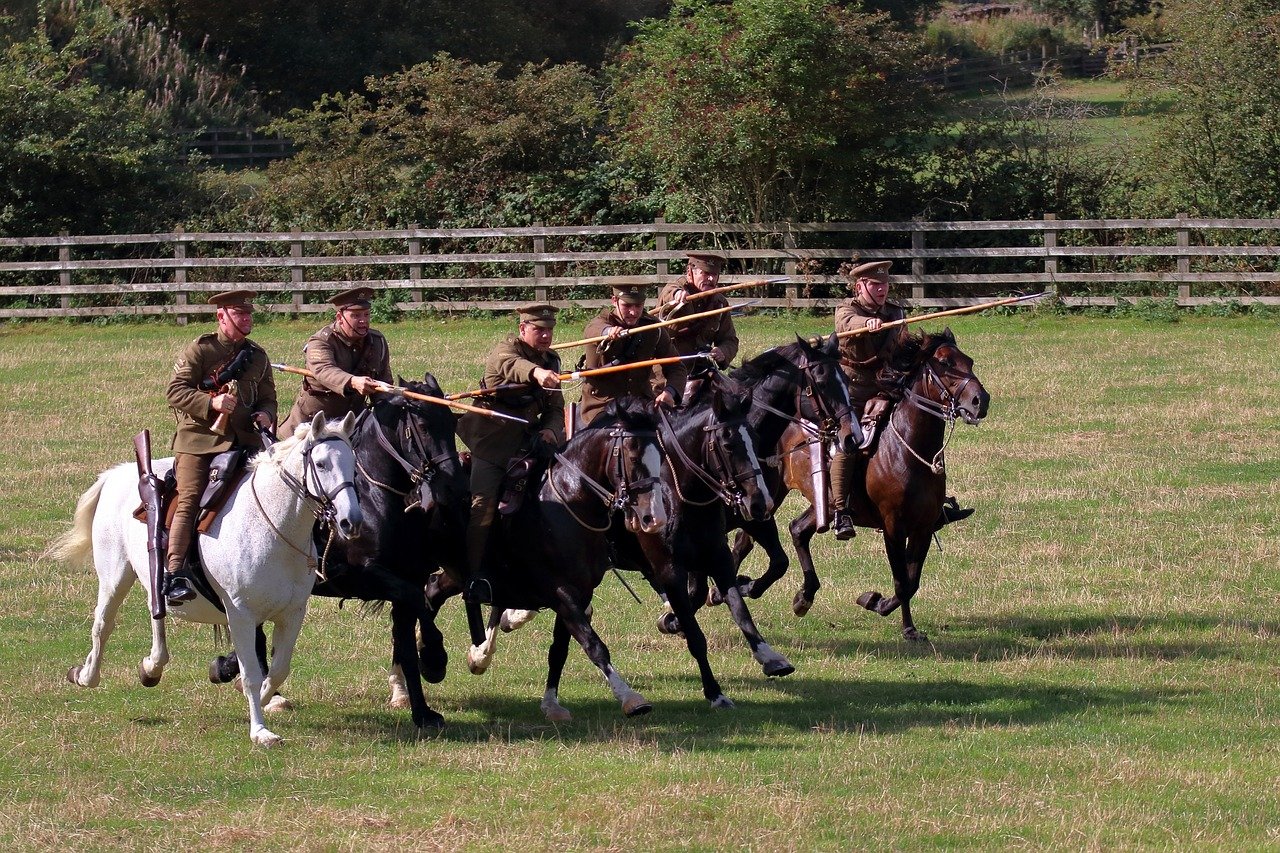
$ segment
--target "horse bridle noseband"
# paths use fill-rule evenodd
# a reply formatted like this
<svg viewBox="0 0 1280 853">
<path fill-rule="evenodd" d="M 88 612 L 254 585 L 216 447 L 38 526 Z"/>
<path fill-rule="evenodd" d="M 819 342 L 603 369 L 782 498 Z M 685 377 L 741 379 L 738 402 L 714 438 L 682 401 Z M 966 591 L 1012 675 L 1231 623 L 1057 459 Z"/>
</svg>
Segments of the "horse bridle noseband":
<svg viewBox="0 0 1280 853">
<path fill-rule="evenodd" d="M 652 430 L 630 431 L 619 425 L 611 428 L 608 436 L 611 441 L 610 457 L 614 462 L 615 489 L 611 492 L 584 472 L 580 467 L 570 460 L 561 451 L 555 454 L 556 461 L 564 465 L 577 475 L 581 483 L 603 501 L 609 517 L 614 512 L 631 510 L 635 503 L 635 496 L 653 490 L 660 480 L 659 475 L 631 480 L 621 450 L 627 438 L 658 437 L 658 433 Z M 603 527 L 598 528 L 587 524 L 575 514 L 556 484 L 554 478 L 548 474 L 548 481 L 558 497 L 565 502 L 565 508 L 579 525 L 594 532 L 602 532 L 610 528 L 608 519 Z"/>
<path fill-rule="evenodd" d="M 369 474 L 357 458 L 357 469 L 370 483 L 392 493 L 406 498 L 425 483 L 429 485 L 438 473 L 442 464 L 450 459 L 452 454 L 447 450 L 433 457 L 428 454 L 426 443 L 414 418 L 405 417 L 403 440 L 411 455 L 415 453 L 423 460 L 415 466 L 402 455 L 388 438 L 382 424 L 370 414 L 372 410 L 367 408 L 360 416 L 361 421 L 367 416 L 373 419 L 373 433 L 379 445 L 391 458 L 397 462 L 408 476 L 411 484 L 409 489 L 401 490 L 377 480 Z M 406 501 L 405 512 L 421 506 L 421 498 L 415 501 Z M 406 416 L 410 411 L 407 406 L 403 410 Z"/>
<path fill-rule="evenodd" d="M 736 474 L 731 473 L 733 465 L 724 441 L 717 440 L 716 433 L 723 429 L 737 429 L 746 423 L 745 417 L 723 422 L 713 418 L 713 422 L 699 427 L 705 435 L 703 446 L 703 458 L 713 460 L 718 470 L 718 476 L 695 462 L 684 450 L 680 444 L 677 431 L 665 411 L 660 408 L 659 412 L 662 422 L 675 438 L 670 449 L 659 432 L 658 440 L 672 472 L 674 487 L 681 502 L 696 506 L 705 506 L 720 501 L 731 507 L 745 508 L 747 501 L 745 489 L 740 485 L 742 481 L 762 476 L 762 471 L 757 465 Z M 679 484 L 680 477 L 672 459 L 673 452 L 689 470 L 712 491 L 713 497 L 705 502 L 692 501 L 683 494 Z"/>
<path fill-rule="evenodd" d="M 942 373 L 964 379 L 957 391 L 953 392 L 948 389 L 938 372 L 934 369 L 935 353 L 930 353 L 923 366 L 925 383 L 931 382 L 938 387 L 942 401 L 937 401 L 914 392 L 909 386 L 904 389 L 903 400 L 925 414 L 941 419 L 949 428 L 941 446 L 935 454 L 932 461 L 924 459 L 905 439 L 897 430 L 892 417 L 888 418 L 888 432 L 895 436 L 906 450 L 935 474 L 941 474 L 945 469 L 945 450 L 952 437 L 960 410 L 958 398 L 968 384 L 977 378 L 971 370 L 964 374 L 948 369 Z"/>
</svg>

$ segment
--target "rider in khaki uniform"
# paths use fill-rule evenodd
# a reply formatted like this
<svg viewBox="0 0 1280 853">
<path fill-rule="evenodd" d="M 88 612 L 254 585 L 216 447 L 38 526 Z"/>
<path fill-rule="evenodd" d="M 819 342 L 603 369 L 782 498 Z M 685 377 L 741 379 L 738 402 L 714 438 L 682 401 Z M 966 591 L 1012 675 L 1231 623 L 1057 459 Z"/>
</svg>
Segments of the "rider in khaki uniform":
<svg viewBox="0 0 1280 853">
<path fill-rule="evenodd" d="M 673 281 L 664 286 L 659 295 L 660 317 L 664 320 L 726 307 L 729 303 L 723 294 L 717 294 L 685 305 L 686 298 L 717 287 L 726 258 L 714 252 L 690 252 L 684 277 Z M 738 353 L 739 341 L 731 314 L 727 312 L 668 327 L 672 342 L 678 354 L 687 355 L 710 351 L 711 357 L 719 368 L 724 369 Z"/>
<path fill-rule="evenodd" d="M 900 305 L 888 300 L 890 260 L 858 264 L 844 273 L 854 295 L 838 307 L 835 314 L 835 328 L 837 333 L 866 328 L 869 332 L 840 339 L 840 358 L 854 412 L 860 419 L 864 437 L 860 451 L 870 451 L 881 420 L 890 406 L 890 399 L 880 391 L 876 378 L 879 369 L 887 363 L 906 333 L 905 325 L 881 330 L 881 325 L 904 319 L 906 314 Z M 856 455 L 836 451 L 831 462 L 831 482 L 834 514 L 833 525 L 837 539 L 846 540 L 854 537 L 855 530 L 845 504 L 856 464 Z M 972 509 L 960 510 L 951 497 L 938 526 L 972 515 Z"/>
<path fill-rule="evenodd" d="M 165 397 L 179 420 L 171 448 L 175 451 L 174 470 L 177 483 L 176 506 L 170 530 L 165 589 L 169 603 L 176 605 L 194 598 L 196 594 L 181 574 L 174 575 L 184 564 L 199 512 L 199 500 L 207 484 L 212 457 L 235 446 L 260 446 L 256 428 L 270 429 L 275 421 L 277 409 L 276 389 L 268 356 L 259 345 L 247 339 L 253 328 L 253 291 L 237 290 L 213 295 L 207 301 L 217 306 L 217 332 L 204 335 L 187 345 L 175 363 Z M 199 383 L 217 374 L 246 347 L 251 355 L 235 382 L 213 391 L 200 390 Z M 228 416 L 227 426 L 221 434 L 212 428 L 220 413 Z"/>
<path fill-rule="evenodd" d="M 603 309 L 587 326 L 583 336 L 590 338 L 604 335 L 608 339 L 586 347 L 585 369 L 593 369 L 614 364 L 627 364 L 657 358 L 674 357 L 678 354 L 664 328 L 648 332 L 638 332 L 619 337 L 623 329 L 636 329 L 659 322 L 644 311 L 646 295 L 643 287 L 638 285 L 615 285 L 610 307 Z M 669 408 L 675 405 L 687 379 L 687 370 L 683 363 L 675 362 L 661 366 L 666 385 L 660 389 L 654 389 L 650 370 L 640 369 L 622 371 L 583 379 L 580 417 L 584 426 L 596 417 L 610 400 L 629 395 L 644 397 Z"/>
<path fill-rule="evenodd" d="M 531 423 L 528 427 L 506 420 L 466 412 L 459 420 L 458 435 L 472 452 L 470 516 L 467 533 L 467 549 L 470 577 L 466 591 L 468 599 L 479 603 L 492 603 L 492 576 L 485 559 L 505 474 L 512 459 L 530 451 L 544 453 L 565 444 L 563 395 L 559 389 L 561 366 L 558 354 L 550 349 L 558 309 L 548 304 L 532 304 L 516 309 L 520 320 L 517 334 L 509 336 L 489 353 L 484 366 L 483 388 L 491 388 L 518 383 L 524 387 L 503 390 L 475 399 L 475 405 L 524 418 Z"/>
<path fill-rule="evenodd" d="M 366 397 L 376 392 L 379 383 L 392 383 L 389 349 L 386 339 L 381 333 L 370 328 L 370 308 L 374 293 L 371 287 L 357 287 L 338 294 L 330 300 L 335 306 L 335 320 L 312 335 L 304 346 L 305 365 L 316 377 L 302 379 L 301 389 L 289 415 L 280 428 L 280 435 L 288 437 L 300 423 L 310 423 L 316 413 L 322 412 L 327 419 L 341 418 L 348 413 L 357 413 L 364 408 Z"/>
</svg>

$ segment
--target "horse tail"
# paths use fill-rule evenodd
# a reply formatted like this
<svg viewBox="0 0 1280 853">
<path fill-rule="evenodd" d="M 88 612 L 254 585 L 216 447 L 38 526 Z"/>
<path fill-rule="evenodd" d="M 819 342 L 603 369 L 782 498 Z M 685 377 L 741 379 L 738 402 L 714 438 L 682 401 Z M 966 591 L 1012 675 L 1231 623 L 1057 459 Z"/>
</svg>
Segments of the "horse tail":
<svg viewBox="0 0 1280 853">
<path fill-rule="evenodd" d="M 92 565 L 93 538 L 92 533 L 93 522 L 101 494 L 109 472 L 104 472 L 97 480 L 78 500 L 71 528 L 56 538 L 47 552 L 48 556 L 65 563 L 73 565 Z"/>
</svg>

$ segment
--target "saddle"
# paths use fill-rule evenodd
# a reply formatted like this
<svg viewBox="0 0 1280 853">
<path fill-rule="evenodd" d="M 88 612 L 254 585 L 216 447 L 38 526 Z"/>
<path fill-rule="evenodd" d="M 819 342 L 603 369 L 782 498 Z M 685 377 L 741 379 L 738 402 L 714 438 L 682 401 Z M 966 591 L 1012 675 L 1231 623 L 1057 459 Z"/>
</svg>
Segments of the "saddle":
<svg viewBox="0 0 1280 853">
<path fill-rule="evenodd" d="M 233 448 L 216 455 L 210 465 L 209 478 L 200 500 L 201 513 L 197 521 L 196 530 L 200 533 L 207 533 L 228 498 L 245 474 L 244 462 L 247 457 L 247 448 Z M 176 508 L 176 479 L 172 469 L 164 477 L 161 497 L 164 517 L 163 530 L 167 532 L 171 525 Z M 144 523 L 148 520 L 146 504 L 140 504 L 133 514 L 134 518 Z M 197 540 L 192 540 L 193 547 Z"/>
</svg>

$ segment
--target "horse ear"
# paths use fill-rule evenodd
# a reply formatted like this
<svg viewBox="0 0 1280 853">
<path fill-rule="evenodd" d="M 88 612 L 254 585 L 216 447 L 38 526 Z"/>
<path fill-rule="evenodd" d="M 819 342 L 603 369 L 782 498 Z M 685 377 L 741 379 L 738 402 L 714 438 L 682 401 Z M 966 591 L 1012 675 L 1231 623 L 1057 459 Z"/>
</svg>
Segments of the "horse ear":
<svg viewBox="0 0 1280 853">
<path fill-rule="evenodd" d="M 948 325 L 939 336 L 950 343 L 954 345 L 956 341 L 953 332 Z"/>
<path fill-rule="evenodd" d="M 397 374 L 397 384 L 402 386 L 406 384 L 406 381 L 402 375 Z"/>
<path fill-rule="evenodd" d="M 839 337 L 837 332 L 833 332 L 825 340 L 822 347 L 823 352 L 832 356 L 838 356 L 839 352 Z"/>
<path fill-rule="evenodd" d="M 347 436 L 350 437 L 354 429 L 356 419 L 356 415 L 349 411 L 341 423 L 340 427 L 340 431 Z"/>
<path fill-rule="evenodd" d="M 323 412 L 316 412 L 310 425 L 312 436 L 318 436 L 323 432 L 326 426 L 326 421 Z"/>
</svg>

